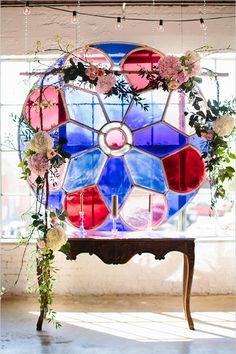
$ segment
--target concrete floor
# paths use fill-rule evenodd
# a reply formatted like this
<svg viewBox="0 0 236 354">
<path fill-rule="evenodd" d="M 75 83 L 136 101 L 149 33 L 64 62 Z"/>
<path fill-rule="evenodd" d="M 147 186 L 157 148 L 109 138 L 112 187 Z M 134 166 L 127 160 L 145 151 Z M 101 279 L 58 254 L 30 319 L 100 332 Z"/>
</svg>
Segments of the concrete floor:
<svg viewBox="0 0 236 354">
<path fill-rule="evenodd" d="M 235 305 L 233 296 L 192 296 L 191 302 L 192 314 L 196 330 L 190 331 L 184 318 L 182 310 L 182 299 L 178 297 L 156 296 L 108 296 L 96 297 L 89 296 L 76 298 L 64 297 L 56 298 L 55 308 L 58 312 L 57 316 L 63 327 L 57 331 L 52 325 L 45 323 L 42 332 L 37 332 L 35 328 L 38 312 L 38 306 L 36 298 L 15 298 L 3 299 L 1 304 L 2 310 L 2 354 L 37 354 L 41 353 L 68 354 L 165 354 L 232 354 L 236 352 L 235 341 Z"/>
</svg>

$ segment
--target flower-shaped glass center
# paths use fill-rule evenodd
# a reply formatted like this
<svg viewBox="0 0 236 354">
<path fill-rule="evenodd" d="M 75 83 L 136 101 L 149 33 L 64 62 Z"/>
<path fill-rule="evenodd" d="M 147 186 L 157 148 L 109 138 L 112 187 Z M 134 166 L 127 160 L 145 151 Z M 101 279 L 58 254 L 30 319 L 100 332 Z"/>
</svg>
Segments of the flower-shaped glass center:
<svg viewBox="0 0 236 354">
<path fill-rule="evenodd" d="M 129 127 L 124 123 L 119 122 L 115 121 L 116 122 L 111 122 L 107 124 L 100 130 L 98 138 L 99 145 L 102 151 L 107 155 L 112 157 L 116 157 L 123 156 L 130 150 L 133 143 L 133 135 Z"/>
<path fill-rule="evenodd" d="M 123 147 L 126 143 L 126 137 L 123 131 L 119 129 L 113 129 L 109 131 L 108 132 L 105 137 L 105 140 L 108 147 L 112 149 L 119 149 Z"/>
</svg>

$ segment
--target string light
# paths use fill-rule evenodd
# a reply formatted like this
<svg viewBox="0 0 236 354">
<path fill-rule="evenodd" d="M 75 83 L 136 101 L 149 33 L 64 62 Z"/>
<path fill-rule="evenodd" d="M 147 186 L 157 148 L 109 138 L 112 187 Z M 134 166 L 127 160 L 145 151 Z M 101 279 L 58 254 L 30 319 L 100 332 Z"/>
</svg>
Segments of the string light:
<svg viewBox="0 0 236 354">
<path fill-rule="evenodd" d="M 121 17 L 117 17 L 117 19 L 115 27 L 116 30 L 119 31 L 123 29 L 122 20 L 121 22 Z"/>
<path fill-rule="evenodd" d="M 77 12 L 75 11 L 73 11 L 72 16 L 71 23 L 73 24 L 77 24 L 78 23 Z"/>
<path fill-rule="evenodd" d="M 200 18 L 200 28 L 204 31 L 206 31 L 207 27 L 206 23 L 204 22 L 203 18 Z"/>
<path fill-rule="evenodd" d="M 125 20 L 126 13 L 125 15 L 126 8 L 126 2 L 123 2 L 122 7 L 122 19 Z"/>
<path fill-rule="evenodd" d="M 162 19 L 159 21 L 159 25 L 157 29 L 159 32 L 164 32 L 164 28 L 163 21 Z"/>
<path fill-rule="evenodd" d="M 30 13 L 31 12 L 29 6 L 29 1 L 26 1 L 25 6 L 23 10 L 23 14 L 26 16 L 28 16 Z"/>
</svg>

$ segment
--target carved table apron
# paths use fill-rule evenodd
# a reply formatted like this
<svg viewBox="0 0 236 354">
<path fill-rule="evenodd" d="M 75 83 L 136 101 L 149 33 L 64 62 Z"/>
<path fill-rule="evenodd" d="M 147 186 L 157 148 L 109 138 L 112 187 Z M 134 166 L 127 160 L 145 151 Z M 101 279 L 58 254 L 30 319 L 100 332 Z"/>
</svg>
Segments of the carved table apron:
<svg viewBox="0 0 236 354">
<path fill-rule="evenodd" d="M 184 258 L 183 277 L 183 306 L 185 315 L 190 329 L 194 331 L 194 326 L 190 311 L 190 298 L 194 267 L 194 262 L 195 254 L 194 249 L 195 243 L 193 238 L 176 237 L 172 238 L 161 237 L 141 238 L 135 238 L 132 236 L 129 237 L 127 233 L 121 233 L 118 238 L 106 237 L 99 237 L 97 235 L 90 233 L 84 238 L 80 238 L 77 236 L 69 239 L 71 246 L 70 254 L 67 254 L 67 259 L 71 260 L 75 260 L 77 256 L 82 253 L 88 253 L 91 255 L 95 254 L 97 256 L 106 264 L 126 264 L 135 254 L 149 253 L 153 254 L 157 260 L 164 259 L 166 254 L 170 252 L 175 251 L 183 253 Z M 41 331 L 42 323 L 37 324 L 37 329 Z"/>
</svg>

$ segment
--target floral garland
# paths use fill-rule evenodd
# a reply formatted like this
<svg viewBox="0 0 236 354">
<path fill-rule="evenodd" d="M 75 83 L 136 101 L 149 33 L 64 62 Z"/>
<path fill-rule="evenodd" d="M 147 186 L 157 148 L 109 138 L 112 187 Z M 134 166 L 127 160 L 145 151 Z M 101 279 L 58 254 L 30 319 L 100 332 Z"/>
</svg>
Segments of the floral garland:
<svg viewBox="0 0 236 354">
<path fill-rule="evenodd" d="M 188 93 L 192 103 L 193 112 L 186 112 L 185 116 L 190 115 L 189 122 L 190 126 L 195 128 L 197 134 L 206 145 L 202 156 L 205 160 L 208 177 L 212 191 L 211 207 L 214 208 L 219 197 L 224 197 L 226 193 L 222 183 L 233 178 L 235 171 L 229 164 L 231 159 L 235 159 L 236 157 L 230 150 L 230 143 L 235 123 L 235 111 L 234 102 L 219 103 L 219 100 L 205 102 L 197 89 L 196 84 L 201 82 L 200 73 L 200 54 L 195 51 L 187 51 L 183 56 L 179 57 L 172 55 L 163 56 L 151 72 L 142 69 L 137 73 L 148 80 L 147 88 L 162 89 L 166 91 L 177 90 L 181 92 Z M 48 207 L 49 185 L 49 178 L 56 178 L 58 174 L 58 169 L 66 160 L 68 154 L 63 151 L 63 146 L 66 142 L 62 138 L 56 148 L 50 135 L 42 130 L 36 130 L 29 140 L 28 123 L 21 117 L 18 124 L 25 127 L 24 139 L 28 141 L 28 148 L 25 152 L 24 158 L 19 165 L 22 169 L 22 178 L 28 179 L 31 174 L 36 174 L 35 187 L 37 197 L 36 210 L 31 215 L 31 223 L 27 237 L 22 237 L 21 244 L 28 245 L 33 234 L 37 232 L 37 250 L 36 255 L 39 278 L 37 290 L 39 294 L 40 316 L 37 325 L 37 329 L 41 330 L 44 317 L 51 321 L 55 322 L 56 327 L 60 326 L 59 322 L 55 320 L 55 311 L 49 308 L 53 301 L 53 283 L 56 270 L 53 264 L 54 252 L 59 250 L 66 253 L 71 249 L 64 230 L 60 223 L 64 221 L 67 215 L 65 211 L 56 210 L 56 212 L 50 211 Z M 127 99 L 132 96 L 136 104 L 141 106 L 144 110 L 148 110 L 148 105 L 143 102 L 139 95 L 139 91 L 134 88 L 127 88 L 125 82 L 116 78 L 122 73 L 106 69 L 99 65 L 92 64 L 88 61 L 73 57 L 73 54 L 66 52 L 71 56 L 66 66 L 59 68 L 51 68 L 44 74 L 40 90 L 40 98 L 38 105 L 42 122 L 42 109 L 52 104 L 43 100 L 43 83 L 47 75 L 58 74 L 62 75 L 62 85 L 72 83 L 82 85 L 89 84 L 94 86 L 97 92 L 110 96 L 115 95 Z M 40 212 L 43 199 L 45 200 L 45 213 Z M 86 47 L 84 51 L 89 51 L 90 47 Z"/>
</svg>

